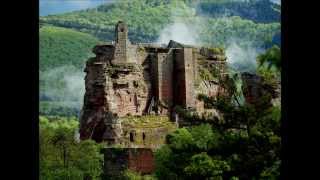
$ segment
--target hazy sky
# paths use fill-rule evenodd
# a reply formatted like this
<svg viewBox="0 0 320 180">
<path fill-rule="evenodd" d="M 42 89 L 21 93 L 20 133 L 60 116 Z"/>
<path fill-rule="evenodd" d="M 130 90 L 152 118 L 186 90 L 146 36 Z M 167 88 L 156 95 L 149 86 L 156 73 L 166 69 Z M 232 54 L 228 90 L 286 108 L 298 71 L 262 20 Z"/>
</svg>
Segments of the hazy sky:
<svg viewBox="0 0 320 180">
<path fill-rule="evenodd" d="M 40 16 L 44 16 L 53 14 L 57 14 L 69 12 L 83 9 L 92 8 L 105 3 L 110 3 L 117 0 L 39 0 L 39 8 Z"/>
<path fill-rule="evenodd" d="M 281 0 L 269 0 L 272 2 L 279 4 L 281 4 Z"/>
<path fill-rule="evenodd" d="M 40 4 L 39 9 L 40 12 L 40 16 L 44 16 L 52 14 L 57 14 L 69 12 L 82 9 L 91 8 L 95 7 L 104 3 L 110 3 L 118 1 L 116 0 L 39 0 Z M 269 0 L 271 1 L 278 4 L 281 4 L 281 0 Z"/>
</svg>

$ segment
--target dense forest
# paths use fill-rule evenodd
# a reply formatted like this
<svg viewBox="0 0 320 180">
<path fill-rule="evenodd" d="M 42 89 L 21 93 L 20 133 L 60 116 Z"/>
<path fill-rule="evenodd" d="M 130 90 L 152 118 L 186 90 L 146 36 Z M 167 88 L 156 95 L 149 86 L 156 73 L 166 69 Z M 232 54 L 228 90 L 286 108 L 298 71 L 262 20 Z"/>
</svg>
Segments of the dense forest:
<svg viewBox="0 0 320 180">
<path fill-rule="evenodd" d="M 78 98 L 83 95 L 84 88 L 82 82 L 84 75 L 83 70 L 85 62 L 88 58 L 92 56 L 91 50 L 93 46 L 99 43 L 99 40 L 91 35 L 69 29 L 58 27 L 45 25 L 40 28 L 40 57 L 39 71 L 40 83 L 40 92 L 39 96 L 40 100 L 40 115 L 57 115 L 76 116 L 78 115 L 82 98 Z"/>
<path fill-rule="evenodd" d="M 69 29 L 59 27 L 49 26 L 42 26 L 39 33 L 40 43 L 40 71 L 45 71 L 61 66 L 71 65 L 77 68 L 82 68 L 87 58 L 93 55 L 93 53 L 90 53 L 93 45 L 98 44 L 99 40 L 93 36 L 83 33 Z"/>
<path fill-rule="evenodd" d="M 101 146 L 93 141 L 89 140 L 79 142 L 74 135 L 79 125 L 79 123 L 76 117 L 48 117 L 40 116 L 39 135 L 39 153 L 40 179 L 51 180 L 74 179 L 84 179 L 88 177 L 96 179 L 101 175 L 103 157 L 100 153 Z"/>
<path fill-rule="evenodd" d="M 193 44 L 208 46 L 217 46 L 227 48 L 232 44 L 236 44 L 247 51 L 241 59 L 252 58 L 251 52 L 257 50 L 261 51 L 275 44 L 280 45 L 280 23 L 275 16 L 280 16 L 279 6 L 268 1 L 247 1 L 243 2 L 227 0 L 210 1 L 204 0 L 200 1 L 186 0 L 182 1 L 172 0 L 164 0 L 160 1 L 152 0 L 122 0 L 118 2 L 99 6 L 97 8 L 78 11 L 57 15 L 51 15 L 40 18 L 40 95 L 41 105 L 40 113 L 44 115 L 78 115 L 84 90 L 80 88 L 80 82 L 73 87 L 66 87 L 66 82 L 70 82 L 64 78 L 70 76 L 76 77 L 75 82 L 84 78 L 83 68 L 86 60 L 92 55 L 91 50 L 93 46 L 101 41 L 103 42 L 113 40 L 114 34 L 114 26 L 118 20 L 125 20 L 129 27 L 129 37 L 132 42 L 158 42 L 160 37 L 168 35 L 162 30 L 169 27 L 169 31 L 173 24 L 175 31 L 179 31 L 180 25 L 186 26 L 191 32 L 186 35 L 194 40 Z M 244 62 L 236 63 L 232 66 L 238 70 L 246 70 L 255 71 L 255 65 L 253 67 L 252 62 Z M 239 10 L 248 9 L 254 9 L 258 12 L 262 9 L 269 12 L 261 14 L 244 14 Z M 80 92 L 73 96 L 69 89 Z M 222 9 L 234 12 L 230 14 L 223 12 Z M 217 8 L 221 10 L 214 11 L 210 8 Z M 81 101 L 77 105 L 72 101 Z M 215 12 L 209 15 L 206 12 Z M 268 19 L 267 24 L 264 18 Z"/>
<path fill-rule="evenodd" d="M 156 164 L 156 170 L 154 174 L 145 176 L 126 170 L 122 175 L 123 179 L 229 179 L 279 179 L 281 161 L 280 157 L 281 143 L 280 129 L 281 119 L 281 109 L 280 104 L 270 105 L 271 93 L 266 93 L 260 99 L 258 105 L 234 103 L 233 99 L 238 99 L 242 95 L 236 88 L 237 78 L 235 73 L 228 83 L 232 98 L 222 98 L 214 99 L 204 96 L 197 97 L 204 101 L 206 106 L 213 106 L 223 113 L 223 120 L 211 119 L 204 119 L 185 110 L 176 110 L 186 119 L 201 125 L 181 128 L 167 135 L 167 143 L 155 152 Z M 77 136 L 78 121 L 75 116 L 67 118 L 59 116 L 40 116 L 40 179 L 83 179 L 87 178 L 98 179 L 103 176 L 102 165 L 102 157 L 99 153 L 103 145 L 90 140 L 80 142 Z M 257 57 L 258 67 L 257 74 L 263 78 L 266 85 L 273 86 L 280 81 L 281 63 L 280 47 L 274 46 Z"/>
<path fill-rule="evenodd" d="M 213 17 L 232 16 L 239 16 L 242 18 L 251 20 L 258 23 L 265 23 L 280 22 L 281 18 L 281 6 L 277 4 L 270 3 L 270 0 L 264 0 L 256 1 L 252 0 L 248 1 L 234 1 L 230 0 L 216 1 L 211 1 L 201 1 L 198 5 L 197 13 Z"/>
<path fill-rule="evenodd" d="M 207 97 L 198 97 L 204 100 L 207 106 L 212 106 L 224 113 L 223 121 L 218 121 L 215 119 L 204 119 L 185 110 L 183 116 L 191 121 L 200 121 L 201 125 L 184 128 L 180 128 L 167 136 L 167 144 L 165 145 L 156 152 L 156 170 L 155 174 L 158 179 L 235 179 L 279 179 L 281 161 L 280 157 L 281 145 L 281 135 L 280 131 L 281 117 L 281 104 L 269 105 L 271 93 L 266 93 L 259 99 L 259 105 L 254 105 L 246 103 L 242 104 L 236 104 L 230 99 L 221 98 L 215 99 L 211 99 Z M 258 74 L 265 79 L 266 85 L 274 86 L 276 82 L 280 82 L 281 62 L 281 55 L 279 47 L 274 46 L 258 57 Z M 232 94 L 233 99 L 239 98 L 241 94 L 235 89 Z M 229 88 L 236 87 L 236 77 L 230 81 Z"/>
<path fill-rule="evenodd" d="M 202 44 L 225 46 L 231 38 L 236 39 L 244 39 L 257 46 L 265 46 L 269 44 L 275 34 L 279 33 L 280 29 L 280 24 L 278 20 L 273 20 L 267 23 L 262 20 L 255 22 L 240 13 L 231 14 L 223 17 L 213 15 L 209 17 L 201 13 L 197 12 L 199 6 L 201 10 L 205 7 L 211 7 L 212 4 L 223 9 L 228 9 L 229 3 L 203 2 L 194 7 L 191 7 L 181 1 L 165 1 L 139 0 L 127 1 L 123 0 L 118 3 L 98 6 L 96 9 L 91 9 L 59 15 L 41 17 L 40 22 L 62 27 L 70 28 L 93 35 L 103 41 L 108 41 L 113 40 L 114 26 L 118 20 L 124 20 L 130 28 L 129 37 L 133 42 L 155 42 L 159 36 L 163 28 L 177 20 L 177 21 L 185 23 L 191 27 L 195 25 L 201 26 L 195 29 L 199 35 L 199 40 Z M 257 5 L 253 2 L 245 4 L 254 10 Z M 274 8 L 264 8 L 265 11 L 276 13 L 280 16 L 279 12 L 274 12 Z M 261 19 L 263 17 L 270 18 L 274 15 L 263 14 L 264 16 L 258 16 L 257 19 Z M 224 12 L 217 11 L 216 14 L 224 15 Z M 233 6 L 238 7 L 239 2 Z M 274 5 L 269 2 L 268 6 Z M 243 1 L 240 5 L 245 3 Z"/>
<path fill-rule="evenodd" d="M 182 24 L 192 30 L 190 36 L 194 37 L 196 45 L 221 47 L 227 50 L 235 43 L 240 50 L 245 49 L 249 52 L 256 51 L 258 55 L 254 59 L 255 66 L 239 61 L 237 65 L 229 68 L 235 76 L 230 85 L 238 88 L 239 82 L 236 76 L 240 70 L 249 68 L 264 79 L 266 84 L 273 86 L 281 80 L 281 60 L 280 45 L 281 41 L 280 6 L 267 0 L 251 0 L 245 1 L 223 0 L 122 0 L 118 2 L 100 6 L 96 8 L 55 15 L 40 17 L 40 95 L 40 138 L 40 179 L 99 179 L 103 174 L 102 170 L 103 158 L 100 152 L 102 145 L 89 140 L 79 141 L 76 131 L 80 128 L 78 118 L 83 99 L 84 87 L 84 74 L 83 70 L 86 60 L 93 55 L 91 49 L 98 43 L 114 40 L 114 25 L 120 20 L 125 20 L 129 27 L 129 39 L 134 42 L 159 42 L 159 38 L 164 34 L 163 30 L 177 24 Z M 203 119 L 197 116 L 192 116 L 187 112 L 181 111 L 185 118 L 199 122 L 200 125 L 179 129 L 167 136 L 167 144 L 155 152 L 156 164 L 156 170 L 154 174 L 147 176 L 128 171 L 123 174 L 123 179 L 275 179 L 279 179 L 281 161 L 280 156 L 281 139 L 280 130 L 281 109 L 279 105 L 268 106 L 265 101 L 270 97 L 261 97 L 261 107 L 256 107 L 251 105 L 234 103 L 234 99 L 241 98 L 242 93 L 234 89 L 232 99 L 218 99 L 214 100 L 207 97 L 198 97 L 205 101 L 207 106 L 212 106 L 224 113 L 223 122 L 218 122 L 214 119 Z M 242 56 L 247 58 L 252 56 Z"/>
</svg>

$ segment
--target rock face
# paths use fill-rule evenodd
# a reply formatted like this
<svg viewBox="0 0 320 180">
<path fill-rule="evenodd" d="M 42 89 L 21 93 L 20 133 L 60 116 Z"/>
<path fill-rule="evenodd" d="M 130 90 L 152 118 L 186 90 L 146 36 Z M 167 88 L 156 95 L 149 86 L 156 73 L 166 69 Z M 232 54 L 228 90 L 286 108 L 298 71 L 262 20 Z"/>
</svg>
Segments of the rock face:
<svg viewBox="0 0 320 180">
<path fill-rule="evenodd" d="M 89 59 L 86 64 L 85 73 L 86 71 L 85 83 L 86 91 L 81 115 L 80 134 L 81 139 L 92 139 L 98 142 L 105 142 L 109 144 L 116 144 L 131 147 L 134 142 L 130 143 L 130 138 L 127 134 L 132 130 L 142 132 L 137 126 L 127 121 L 123 121 L 126 117 L 135 116 L 146 116 L 154 114 L 158 116 L 168 116 L 170 121 L 175 107 L 178 106 L 201 113 L 205 111 L 204 104 L 196 98 L 199 93 L 211 96 L 218 96 L 225 91 L 219 83 L 219 79 L 224 78 L 226 59 L 223 53 L 219 52 L 215 49 L 192 47 L 171 41 L 167 47 L 151 44 L 132 44 L 128 38 L 128 28 L 124 22 L 120 22 L 116 25 L 115 32 L 115 42 L 98 45 L 93 48 L 96 57 Z M 146 130 L 148 124 L 143 127 L 148 133 L 146 138 L 155 137 L 153 132 L 162 137 L 166 135 L 172 127 L 167 125 L 156 125 L 153 130 Z M 199 73 L 200 69 L 214 69 L 208 74 L 215 74 L 215 78 L 203 78 L 205 73 Z M 156 144 L 142 145 L 142 147 L 158 147 Z M 141 143 L 136 146 L 141 148 Z"/>
<path fill-rule="evenodd" d="M 86 70 L 87 74 L 86 79 L 86 90 L 82 119 L 81 135 L 81 139 L 91 138 L 99 142 L 103 140 L 112 141 L 116 141 L 119 137 L 121 133 L 118 118 L 128 115 L 142 115 L 146 107 L 148 92 L 147 84 L 145 83 L 141 68 L 137 65 L 131 66 L 122 66 L 112 67 L 103 62 L 95 61 L 98 59 L 93 59 L 87 63 Z"/>
<path fill-rule="evenodd" d="M 282 83 L 278 82 L 277 83 L 272 85 L 265 82 L 265 80 L 261 77 L 257 75 L 248 73 L 242 73 L 241 77 L 243 82 L 243 88 L 242 86 L 244 96 L 247 103 L 251 104 L 257 107 L 263 106 L 265 108 L 260 108 L 264 109 L 273 105 L 280 105 L 281 101 L 281 84 Z"/>
</svg>

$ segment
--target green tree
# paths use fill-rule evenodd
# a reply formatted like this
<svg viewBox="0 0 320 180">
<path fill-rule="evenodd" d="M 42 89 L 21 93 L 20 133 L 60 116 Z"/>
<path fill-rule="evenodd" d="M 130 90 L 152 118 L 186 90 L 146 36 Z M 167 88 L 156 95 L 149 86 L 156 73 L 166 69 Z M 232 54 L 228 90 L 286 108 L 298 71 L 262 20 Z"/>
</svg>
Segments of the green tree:
<svg viewBox="0 0 320 180">
<path fill-rule="evenodd" d="M 160 179 L 178 179 L 178 175 L 176 173 L 173 169 L 176 169 L 176 165 L 172 150 L 171 149 L 168 145 L 165 145 L 163 146 L 155 152 L 155 167 L 156 165 L 155 173 L 156 177 L 157 177 Z"/>
<path fill-rule="evenodd" d="M 187 149 L 191 148 L 193 140 L 192 135 L 186 128 L 180 128 L 167 136 L 167 140 L 170 147 L 170 148 L 178 150 L 181 149 Z"/>
<path fill-rule="evenodd" d="M 259 108 L 249 104 L 238 105 L 233 103 L 229 100 L 221 97 L 216 99 L 202 97 L 215 108 L 223 113 L 223 121 L 218 122 L 214 121 L 204 121 L 196 116 L 189 122 L 206 123 L 210 124 L 202 124 L 188 128 L 181 128 L 168 135 L 168 144 L 157 151 L 156 156 L 156 174 L 158 178 L 175 179 L 193 179 L 198 176 L 201 179 L 275 179 L 279 178 L 280 154 L 281 145 L 280 128 L 281 110 L 279 106 L 259 106 Z M 269 98 L 261 98 L 261 104 L 265 104 L 264 100 L 269 102 Z"/>
<path fill-rule="evenodd" d="M 192 179 L 192 178 L 197 179 L 212 179 L 221 180 L 223 179 L 222 174 L 223 176 L 224 171 L 228 171 L 231 167 L 224 161 L 214 159 L 209 156 L 208 156 L 206 152 L 202 152 L 204 153 L 197 154 L 191 157 L 191 159 L 190 163 L 184 170 L 188 176 Z"/>
<path fill-rule="evenodd" d="M 48 118 L 40 115 L 40 134 L 39 139 L 40 147 L 40 179 L 50 180 L 73 179 L 85 179 L 83 178 L 99 179 L 102 172 L 102 154 L 100 154 L 101 146 L 90 140 L 87 140 L 79 142 L 76 141 L 74 132 L 75 132 L 78 126 L 78 121 L 74 118 L 66 118 L 58 117 Z"/>
<path fill-rule="evenodd" d="M 277 86 L 280 81 L 281 73 L 281 51 L 279 47 L 275 45 L 275 46 L 272 47 L 266 50 L 266 52 L 258 56 L 257 59 L 258 66 L 257 70 L 257 74 L 258 74 L 264 78 L 267 83 L 273 86 Z"/>
<path fill-rule="evenodd" d="M 275 45 L 270 48 L 264 53 L 258 56 L 257 59 L 258 63 L 260 67 L 264 65 L 267 65 L 268 70 L 269 68 L 270 70 L 273 65 L 277 70 L 281 71 L 281 52 L 280 48 L 276 45 Z"/>
<path fill-rule="evenodd" d="M 219 133 L 213 131 L 212 127 L 208 124 L 201 124 L 201 125 L 193 127 L 192 128 L 190 131 L 191 134 L 193 139 L 193 143 L 198 149 L 207 151 L 208 150 L 218 146 L 219 138 L 220 138 Z"/>
</svg>

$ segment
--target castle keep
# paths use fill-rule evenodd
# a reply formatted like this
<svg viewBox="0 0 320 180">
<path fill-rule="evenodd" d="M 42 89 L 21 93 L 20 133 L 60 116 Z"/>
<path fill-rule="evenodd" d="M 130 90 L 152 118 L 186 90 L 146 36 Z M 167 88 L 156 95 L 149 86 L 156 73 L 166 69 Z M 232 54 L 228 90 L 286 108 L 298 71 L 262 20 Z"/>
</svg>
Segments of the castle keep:
<svg viewBox="0 0 320 180">
<path fill-rule="evenodd" d="M 175 106 L 202 114 L 210 113 L 219 117 L 219 113 L 212 109 L 206 109 L 203 102 L 196 97 L 200 94 L 204 94 L 213 97 L 226 93 L 224 89 L 218 82 L 225 76 L 226 59 L 223 52 L 214 49 L 188 46 L 172 41 L 166 46 L 154 44 L 131 43 L 128 37 L 128 29 L 126 23 L 119 21 L 115 29 L 115 41 L 111 43 L 98 45 L 94 47 L 93 51 L 97 57 L 90 58 L 86 64 L 85 91 L 84 103 L 81 114 L 80 133 L 80 139 L 92 139 L 98 142 L 104 142 L 109 145 L 118 145 L 124 148 L 142 149 L 142 155 L 133 156 L 131 151 L 123 154 L 130 157 L 127 164 L 135 169 L 148 172 L 153 167 L 142 167 L 137 169 L 137 163 L 131 163 L 150 157 L 143 154 L 150 154 L 145 149 L 155 149 L 165 143 L 165 136 L 179 126 L 183 125 L 183 120 L 175 113 Z"/>
</svg>

